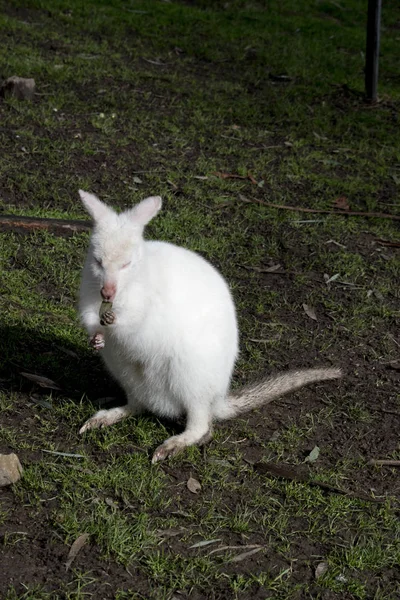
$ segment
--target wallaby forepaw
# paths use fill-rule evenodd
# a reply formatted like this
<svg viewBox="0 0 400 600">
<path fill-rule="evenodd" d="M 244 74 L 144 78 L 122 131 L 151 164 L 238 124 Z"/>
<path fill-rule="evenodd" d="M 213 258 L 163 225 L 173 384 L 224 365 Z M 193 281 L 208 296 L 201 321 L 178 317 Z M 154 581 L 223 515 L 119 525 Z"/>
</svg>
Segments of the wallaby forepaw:
<svg viewBox="0 0 400 600">
<path fill-rule="evenodd" d="M 105 343 L 104 335 L 101 333 L 96 333 L 89 341 L 89 343 L 95 350 L 99 350 L 105 347 Z"/>
<path fill-rule="evenodd" d="M 162 461 L 170 457 L 174 456 L 185 448 L 186 444 L 176 438 L 172 437 L 166 441 L 156 449 L 153 455 L 152 460 L 152 464 Z"/>
<path fill-rule="evenodd" d="M 102 315 L 100 320 L 100 324 L 103 326 L 111 325 L 115 323 L 115 313 L 111 310 L 106 310 Z"/>
</svg>

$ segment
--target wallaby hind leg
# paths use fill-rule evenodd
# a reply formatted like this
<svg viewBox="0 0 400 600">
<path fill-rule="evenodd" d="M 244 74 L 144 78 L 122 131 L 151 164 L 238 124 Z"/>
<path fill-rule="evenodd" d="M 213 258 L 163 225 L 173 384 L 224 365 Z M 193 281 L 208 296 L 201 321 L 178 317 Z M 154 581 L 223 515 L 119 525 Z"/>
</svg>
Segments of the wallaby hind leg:
<svg viewBox="0 0 400 600">
<path fill-rule="evenodd" d="M 179 435 L 173 436 L 167 440 L 155 450 L 152 459 L 153 464 L 176 454 L 191 445 L 207 443 L 212 437 L 212 432 L 208 409 L 205 405 L 205 407 L 190 411 L 187 416 L 187 423 L 185 431 Z"/>
</svg>

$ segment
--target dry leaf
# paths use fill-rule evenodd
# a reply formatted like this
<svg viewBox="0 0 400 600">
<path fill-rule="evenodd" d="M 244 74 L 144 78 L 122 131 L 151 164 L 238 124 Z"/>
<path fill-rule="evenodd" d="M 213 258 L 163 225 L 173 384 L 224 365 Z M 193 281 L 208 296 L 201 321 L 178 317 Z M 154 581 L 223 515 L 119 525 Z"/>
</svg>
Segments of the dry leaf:
<svg viewBox="0 0 400 600">
<path fill-rule="evenodd" d="M 280 274 L 285 274 L 285 272 L 283 268 L 280 264 L 273 265 L 269 267 L 265 267 L 251 266 L 242 264 L 238 266 L 240 266 L 248 270 L 250 270 L 261 273 Z"/>
<path fill-rule="evenodd" d="M 255 545 L 244 545 L 246 546 L 240 545 L 231 545 L 221 546 L 216 549 L 215 549 L 208 553 L 208 557 L 216 553 L 225 551 L 226 550 L 234 550 L 248 548 L 248 549 L 257 548 L 262 548 L 262 546 L 258 544 L 253 544 Z"/>
<path fill-rule="evenodd" d="M 40 386 L 44 388 L 54 389 L 57 390 L 61 390 L 61 388 L 57 383 L 50 379 L 49 378 L 33 374 L 24 372 L 20 372 L 21 375 L 27 379 L 38 384 Z"/>
<path fill-rule="evenodd" d="M 318 320 L 316 315 L 315 310 L 313 307 L 306 304 L 301 305 L 303 306 L 304 311 L 307 315 L 307 316 L 313 320 L 317 321 Z"/>
<path fill-rule="evenodd" d="M 333 203 L 334 207 L 340 210 L 350 210 L 350 207 L 348 203 L 347 198 L 346 196 L 341 196 L 337 198 L 336 198 Z"/>
<path fill-rule="evenodd" d="M 120 508 L 119 507 L 117 503 L 112 499 L 108 497 L 105 498 L 105 503 L 110 507 L 116 509 Z"/>
<path fill-rule="evenodd" d="M 192 493 L 197 494 L 201 489 L 201 485 L 199 481 L 191 477 L 190 477 L 187 482 L 187 487 Z"/>
<path fill-rule="evenodd" d="M 178 528 L 172 528 L 161 530 L 157 530 L 156 533 L 158 537 L 165 538 L 174 537 L 183 534 L 186 530 L 186 528 L 182 527 Z"/>
<path fill-rule="evenodd" d="M 66 571 L 68 571 L 73 561 L 86 543 L 89 537 L 89 533 L 84 533 L 79 536 L 73 543 L 70 549 L 67 560 L 66 565 Z"/>
<path fill-rule="evenodd" d="M 67 355 L 72 357 L 78 359 L 78 354 L 71 350 L 65 348 L 56 344 L 55 347 Z"/>
<path fill-rule="evenodd" d="M 324 280 L 326 284 L 328 284 L 337 280 L 340 276 L 340 274 L 338 273 L 335 274 L 331 276 L 327 275 L 329 274 L 324 274 Z"/>
<path fill-rule="evenodd" d="M 199 541 L 201 542 L 196 543 L 189 547 L 189 549 L 204 547 L 217 542 L 221 541 L 221 538 L 216 538 L 218 539 L 205 540 Z"/>
<path fill-rule="evenodd" d="M 222 179 L 238 179 L 245 180 L 249 177 L 246 176 L 243 176 L 236 174 L 227 173 L 223 172 L 214 172 L 213 175 Z"/>
<path fill-rule="evenodd" d="M 231 559 L 229 562 L 240 562 L 253 555 L 259 552 L 264 548 L 262 547 L 258 547 L 260 548 L 253 548 L 255 549 L 240 554 Z"/>
<path fill-rule="evenodd" d="M 314 462 L 318 459 L 320 452 L 320 448 L 317 446 L 316 445 L 307 457 L 306 457 L 304 462 Z"/>
<path fill-rule="evenodd" d="M 318 564 L 315 571 L 315 577 L 317 580 L 325 574 L 328 570 L 328 564 L 324 562 L 322 562 Z"/>
</svg>

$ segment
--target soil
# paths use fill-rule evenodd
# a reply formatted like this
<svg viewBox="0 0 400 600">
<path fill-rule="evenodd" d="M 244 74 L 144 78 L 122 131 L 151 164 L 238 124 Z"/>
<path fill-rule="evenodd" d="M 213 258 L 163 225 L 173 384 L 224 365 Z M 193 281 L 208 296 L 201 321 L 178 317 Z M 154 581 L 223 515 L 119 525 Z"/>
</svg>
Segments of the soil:
<svg viewBox="0 0 400 600">
<path fill-rule="evenodd" d="M 356 389 L 369 412 L 378 417 L 373 423 L 356 422 L 346 417 L 345 409 L 333 427 L 319 423 L 313 436 L 305 442 L 297 455 L 306 457 L 314 446 L 324 447 L 324 452 L 318 463 L 319 469 L 332 468 L 351 454 L 363 459 L 390 457 L 398 448 L 398 428 L 400 424 L 400 412 L 395 392 L 399 387 L 400 373 L 395 364 L 383 364 L 375 360 L 369 363 L 364 350 L 368 347 L 373 350 L 374 344 L 387 331 L 375 331 L 373 338 L 358 339 L 356 344 L 343 330 L 338 348 L 330 349 L 333 358 L 337 353 L 346 375 L 340 384 L 342 398 Z M 6 524 L 0 525 L 0 538 L 12 530 L 32 540 L 28 556 L 23 546 L 5 545 L 1 550 L 0 598 L 12 583 L 22 593 L 21 582 L 44 584 L 48 591 L 59 590 L 61 583 L 70 581 L 70 574 L 65 570 L 68 548 L 52 531 L 51 516 L 58 498 L 50 498 L 42 507 L 40 521 L 32 520 L 28 506 L 21 505 L 10 487 L 0 490 L 3 508 L 10 513 Z M 289 420 L 296 423 L 302 415 L 319 411 L 325 400 L 311 387 L 277 401 L 248 417 L 248 425 L 255 434 L 253 440 L 245 439 L 240 443 L 244 461 L 255 467 L 263 455 L 263 449 L 254 439 L 270 439 L 274 432 L 286 426 Z M 93 598 L 114 598 L 117 590 L 130 589 L 135 581 L 135 591 L 144 598 L 153 597 L 147 579 L 139 572 L 131 573 L 113 561 L 104 559 L 96 546 L 88 544 L 79 554 L 79 567 L 92 575 L 97 582 L 89 587 Z M 10 362 L 1 374 L 1 388 L 18 394 L 16 410 L 1 417 L 4 426 L 16 426 L 27 433 L 34 424 L 35 409 L 31 401 L 32 384 L 19 376 L 22 365 L 16 365 Z M 400 500 L 400 483 L 395 469 L 365 467 L 354 471 L 343 487 L 357 496 L 373 496 L 381 500 L 388 496 Z M 85 381 L 85 375 L 79 376 L 79 365 L 93 361 L 93 376 L 90 389 L 68 390 L 68 395 L 78 400 L 85 391 L 94 400 L 100 396 L 118 396 L 116 403 L 121 403 L 121 394 L 89 353 L 74 363 L 75 374 L 74 381 Z M 308 559 L 311 555 L 323 556 L 326 548 L 323 542 L 311 545 L 308 540 L 299 536 L 291 550 L 297 558 L 292 577 L 300 582 L 308 581 L 313 587 L 314 573 Z M 290 566 L 290 561 L 284 562 L 281 555 L 270 550 L 262 554 L 255 554 L 234 567 L 234 573 L 246 573 L 266 568 L 273 575 Z M 294 292 L 288 274 L 256 274 L 243 270 L 242 284 L 251 278 L 251 285 L 266 286 L 293 301 Z M 288 367 L 313 365 L 318 357 L 312 348 L 298 356 L 295 348 L 289 347 L 284 355 Z M 170 477 L 172 498 L 175 484 L 187 480 L 194 472 L 189 468 L 179 468 L 167 463 L 161 466 Z M 35 352 L 57 352 L 57 347 L 64 346 L 64 350 L 74 351 L 57 339 L 42 339 L 35 337 Z M 72 357 L 58 352 L 60 383 L 71 388 L 68 369 Z M 222 579 L 207 598 L 232 599 L 232 591 Z M 175 536 L 164 540 L 163 547 L 174 553 L 184 553 L 188 550 Z M 366 236 L 353 239 L 353 249 L 361 253 L 369 251 L 371 240 Z M 40 455 L 21 449 L 19 455 L 23 465 L 35 462 Z M 284 321 L 295 328 L 302 317 L 284 309 Z M 68 433 L 66 423 L 52 440 L 62 448 Z M 393 568 L 390 573 L 384 572 L 382 576 L 400 582 L 400 568 Z M 320 597 L 326 600 L 353 596 L 325 591 Z M 234 422 L 222 426 L 234 440 L 238 425 Z M 225 503 L 234 510 L 243 497 L 232 495 Z M 258 591 L 252 586 L 252 598 L 270 598 L 261 587 Z M 178 505 L 173 502 L 168 510 L 182 512 L 185 508 L 185 496 Z M 245 544 L 265 543 L 261 535 L 252 534 Z M 381 380 L 381 387 L 371 392 L 371 369 L 375 378 Z M 241 535 L 231 534 L 230 545 L 243 545 Z M 2 340 L 18 337 L 15 331 L 2 330 Z M 19 332 L 19 344 L 24 344 L 27 336 L 34 338 L 33 332 Z M 304 251 L 294 241 L 288 252 L 301 255 Z M 252 494 L 251 482 L 243 479 L 245 494 Z M 309 290 L 320 283 L 311 277 L 306 283 Z M 331 327 L 331 321 L 327 318 L 314 327 Z M 197 500 L 187 491 L 186 500 L 189 507 Z M 13 451 L 12 447 L 2 444 L 0 450 L 3 454 Z M 203 598 L 201 590 L 194 590 L 190 598 Z M 345 288 L 341 293 L 346 303 L 348 292 Z M 233 566 L 224 565 L 224 571 L 229 573 Z M 371 585 L 376 585 L 376 575 L 371 576 Z M 189 598 L 189 594 L 179 594 L 179 598 Z M 399 251 L 395 249 L 384 249 L 387 253 Z M 150 459 L 152 448 L 146 448 Z M 243 593 L 240 598 L 251 597 Z M 240 383 L 240 373 L 236 383 Z"/>
<path fill-rule="evenodd" d="M 315 445 L 326 449 L 318 462 L 318 469 L 332 468 L 350 455 L 359 457 L 360 461 L 391 456 L 399 449 L 400 407 L 396 396 L 400 380 L 399 364 L 385 364 L 373 357 L 380 356 L 380 340 L 389 332 L 375 328 L 373 336 L 361 336 L 356 340 L 343 328 L 337 341 L 323 357 L 325 362 L 337 363 L 337 356 L 345 374 L 343 381 L 337 384 L 344 402 L 343 411 L 336 419 L 334 429 L 328 424 L 319 423 L 312 437 L 306 440 L 297 454 L 306 457 Z M 1 506 L 8 514 L 6 523 L 0 523 L 0 541 L 12 531 L 31 540 L 29 554 L 24 546 L 8 544 L 0 546 L 0 599 L 12 584 L 20 595 L 24 592 L 23 583 L 44 584 L 47 591 L 55 593 L 72 579 L 65 566 L 69 549 L 53 530 L 52 517 L 58 498 L 46 498 L 40 513 L 40 520 L 32 519 L 30 507 L 21 503 L 11 487 L 0 489 Z M 107 376 L 89 351 L 76 359 L 59 351 L 59 347 L 74 352 L 63 340 L 38 336 L 36 331 L 14 329 L 10 327 L 0 331 L 2 342 L 16 344 L 16 355 L 20 356 L 27 339 L 31 340 L 31 354 L 50 352 L 57 356 L 59 381 L 68 396 L 78 402 L 85 392 L 94 402 L 97 398 L 112 396 L 121 402 L 121 393 Z M 275 402 L 246 418 L 254 436 L 241 442 L 242 459 L 252 468 L 264 455 L 263 449 L 254 439 L 267 440 L 290 421 L 296 423 L 302 415 L 317 413 L 326 402 L 314 387 L 310 387 Z M 224 572 L 240 574 L 265 570 L 276 576 L 285 568 L 293 568 L 292 581 L 310 582 L 310 596 L 326 600 L 353 598 L 351 594 L 317 590 L 313 596 L 314 570 L 309 561 L 309 556 L 323 556 L 326 550 L 325 542 L 312 543 L 299 535 L 292 545 L 291 554 L 297 558 L 295 563 L 270 549 L 233 565 L 224 565 Z M 95 600 L 115 598 L 116 591 L 133 589 L 142 598 L 156 597 L 145 576 L 139 571 L 130 572 L 115 561 L 104 559 L 96 545 L 88 544 L 79 553 L 79 567 L 82 572 L 89 572 L 95 581 L 88 589 Z M 2 424 L 27 433 L 34 426 L 35 408 L 31 401 L 32 391 L 40 397 L 41 390 L 19 376 L 27 365 L 9 360 L 0 374 L 0 388 L 15 395 L 15 410 L 2 414 Z M 400 486 L 398 474 L 393 468 L 364 467 L 353 471 L 343 488 L 355 495 L 383 498 L 390 497 L 400 503 Z M 282 305 L 280 317 L 294 332 L 305 317 L 284 307 L 297 302 L 290 272 L 279 274 L 250 272 L 244 268 L 238 281 L 244 287 L 261 287 L 280 294 L 287 302 Z M 320 360 L 316 349 L 311 346 L 300 354 L 289 339 L 280 345 L 273 360 L 289 368 L 313 366 Z M 200 500 L 188 491 L 177 504 L 173 497 L 175 484 L 195 475 L 192 469 L 167 463 L 161 466 L 170 477 L 172 502 L 168 510 L 182 512 L 185 508 Z M 367 421 L 356 422 L 346 416 L 346 394 L 356 390 L 367 411 L 377 417 L 372 424 Z M 282 245 L 280 262 L 285 266 L 285 257 L 306 262 L 309 250 L 297 242 L 294 234 L 290 244 Z M 366 234 L 346 240 L 349 250 L 373 258 L 374 240 Z M 232 588 L 222 579 L 206 594 L 209 599 L 232 599 Z M 77 158 L 77 171 L 97 171 L 103 158 Z M 245 542 L 241 535 L 232 533 L 228 542 L 233 545 L 265 543 L 265 539 L 253 532 Z M 163 547 L 175 553 L 186 553 L 188 549 L 175 536 L 164 539 Z M 400 566 L 380 573 L 378 579 L 400 584 Z M 274 595 L 261 588 L 252 587 L 251 592 L 240 594 L 241 598 L 265 599 Z M 40 459 L 40 454 L 22 449 L 18 453 L 22 464 L 31 464 Z M 351 290 L 339 287 L 335 292 L 335 301 L 347 305 L 351 299 Z M 51 439 L 58 447 L 64 447 L 68 431 L 65 423 Z M 329 314 L 321 314 L 318 323 L 310 323 L 310 327 L 330 329 L 334 324 Z M 188 594 L 178 593 L 173 598 L 199 600 L 206 597 L 201 590 L 194 589 Z M 309 294 L 321 283 L 318 274 L 310 274 L 304 284 Z M 268 225 L 250 226 L 248 235 L 257 234 L 268 235 Z M 240 426 L 234 423 L 220 425 L 235 440 Z M 226 506 L 234 512 L 242 497 L 233 495 L 226 499 Z M 30 207 L 28 193 L 14 197 L 15 205 Z M 241 474 L 244 493 L 250 496 L 252 492 L 252 481 Z M 40 292 L 56 298 L 59 291 L 49 284 Z M 221 219 L 230 219 L 236 208 L 227 207 L 221 210 Z M 377 576 L 367 574 L 365 578 L 371 591 L 376 585 Z M 236 372 L 235 385 L 244 384 L 245 374 Z M 19 17 L 34 18 L 34 13 L 24 8 Z M 2 443 L 0 453 L 13 452 L 12 446 Z M 268 314 L 254 313 L 253 317 L 268 322 Z M 400 250 L 385 247 L 385 254 L 389 257 Z M 379 388 L 371 387 L 371 375 L 381 383 Z M 128 150 L 139 157 L 139 151 L 132 146 Z M 391 323 L 391 334 L 396 334 L 395 323 Z M 398 303 L 398 298 L 393 296 L 388 302 Z M 202 495 L 201 502 L 207 503 L 207 495 Z M 89 383 L 87 376 L 88 370 L 93 374 Z M 153 448 L 146 448 L 150 459 Z M 167 424 L 169 431 L 178 426 Z M 84 93 L 77 88 L 77 96 Z M 386 190 L 384 196 L 390 196 L 390 191 Z M 71 205 L 66 200 L 65 209 Z"/>
</svg>

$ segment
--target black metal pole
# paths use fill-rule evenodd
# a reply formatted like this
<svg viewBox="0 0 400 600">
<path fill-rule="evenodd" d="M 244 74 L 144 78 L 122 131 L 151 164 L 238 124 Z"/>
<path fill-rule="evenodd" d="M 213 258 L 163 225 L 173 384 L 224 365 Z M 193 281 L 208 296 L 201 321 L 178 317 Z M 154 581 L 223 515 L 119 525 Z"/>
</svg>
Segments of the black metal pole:
<svg viewBox="0 0 400 600">
<path fill-rule="evenodd" d="M 365 84 L 367 99 L 374 102 L 377 100 L 378 70 L 379 62 L 380 32 L 381 8 L 382 0 L 368 0 L 368 7 L 367 37 L 366 46 Z"/>
</svg>

